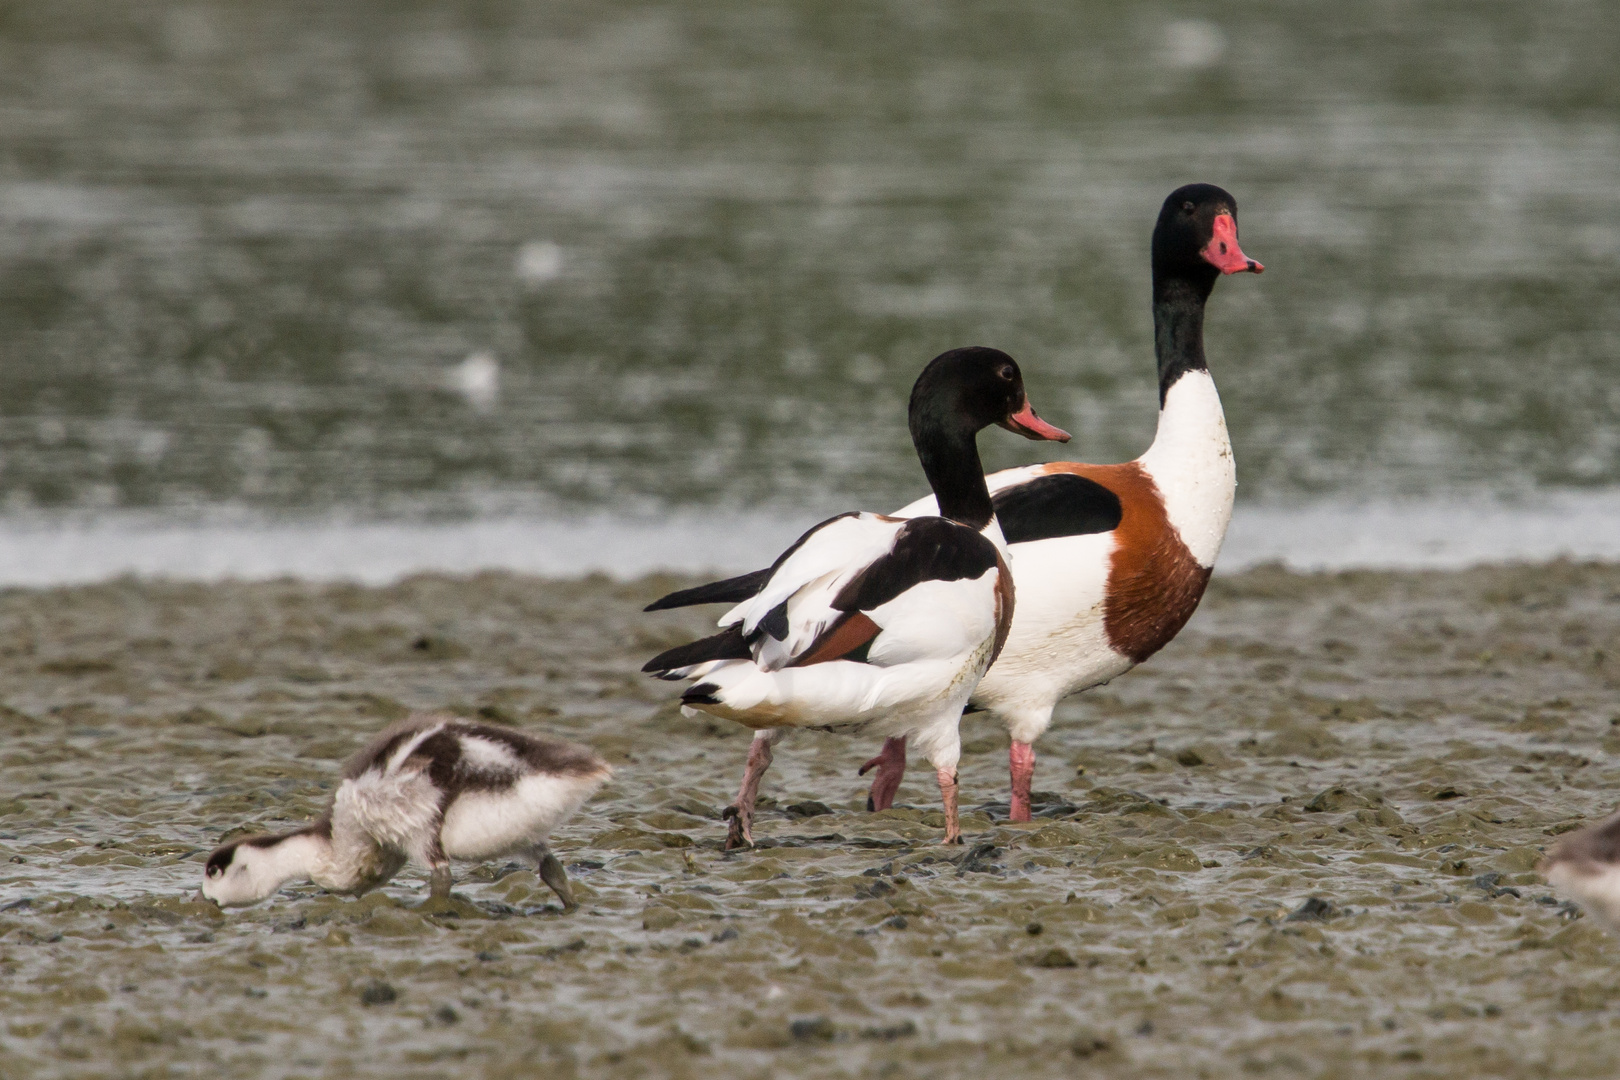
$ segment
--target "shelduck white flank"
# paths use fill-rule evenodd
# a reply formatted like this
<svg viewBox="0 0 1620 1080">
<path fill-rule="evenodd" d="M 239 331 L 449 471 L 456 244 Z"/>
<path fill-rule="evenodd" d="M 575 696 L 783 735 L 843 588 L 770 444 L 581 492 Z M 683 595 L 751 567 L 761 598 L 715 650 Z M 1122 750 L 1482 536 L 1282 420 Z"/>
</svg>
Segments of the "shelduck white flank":
<svg viewBox="0 0 1620 1080">
<path fill-rule="evenodd" d="M 340 784 L 326 813 L 307 827 L 284 834 L 257 836 L 230 842 L 213 851 L 206 865 L 202 895 L 226 907 L 258 903 L 290 881 L 305 879 L 334 892 L 362 893 L 383 885 L 411 861 L 430 871 L 432 899 L 448 898 L 451 886 L 450 860 L 476 861 L 518 854 L 532 858 L 541 877 L 569 909 L 576 907 L 564 869 L 545 843 L 551 831 L 570 816 L 612 775 L 609 766 L 589 748 L 516 730 L 425 713 L 391 725 L 345 764 Z"/>
<path fill-rule="evenodd" d="M 1030 408 L 1016 363 L 998 349 L 970 348 L 949 351 L 930 362 L 913 388 L 908 414 L 913 440 L 943 516 L 895 517 L 866 513 L 842 514 L 811 529 L 767 570 L 666 596 L 647 610 L 730 600 L 736 605 L 720 618 L 721 634 L 661 653 L 643 668 L 663 678 L 695 680 L 682 697 L 682 705 L 758 729 L 726 840 L 728 848 L 752 843 L 752 813 L 760 779 L 771 761 L 771 746 L 787 728 L 804 727 L 901 737 L 911 735 L 936 771 L 946 815 L 946 842 L 960 842 L 956 798 L 960 712 L 1005 640 L 1014 609 L 1014 593 L 975 441 L 978 430 L 996 423 L 1032 438 L 1067 440 L 1067 434 L 1040 420 Z"/>
<path fill-rule="evenodd" d="M 1550 850 L 1537 869 L 1557 891 L 1573 899 L 1596 916 L 1612 930 L 1620 933 L 1620 812 L 1599 823 L 1564 836 Z"/>
</svg>

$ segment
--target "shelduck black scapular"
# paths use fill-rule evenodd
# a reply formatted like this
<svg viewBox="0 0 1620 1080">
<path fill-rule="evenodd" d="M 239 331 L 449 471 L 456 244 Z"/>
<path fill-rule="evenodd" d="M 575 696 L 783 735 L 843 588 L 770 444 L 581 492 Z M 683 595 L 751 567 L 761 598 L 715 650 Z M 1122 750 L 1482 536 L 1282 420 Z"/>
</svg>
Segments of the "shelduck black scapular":
<svg viewBox="0 0 1620 1080">
<path fill-rule="evenodd" d="M 960 713 L 974 687 L 1000 650 L 1013 619 L 1014 591 L 976 445 L 977 432 L 995 423 L 1033 439 L 1068 440 L 1068 435 L 1039 419 L 1027 399 L 1018 364 L 1000 350 L 964 347 L 931 360 L 914 385 L 909 404 L 909 429 L 928 481 L 937 496 L 938 515 L 901 517 L 855 512 L 835 516 L 807 532 L 765 571 L 665 596 L 647 610 L 723 601 L 736 603 L 720 620 L 721 634 L 666 651 L 643 668 L 661 678 L 693 680 L 681 699 L 683 706 L 757 729 L 735 807 L 729 808 L 728 849 L 751 843 L 754 801 L 775 742 L 791 727 L 913 738 L 936 772 L 945 810 L 947 843 L 960 842 L 956 782 Z"/>
<path fill-rule="evenodd" d="M 1605 820 L 1561 837 L 1536 868 L 1554 889 L 1575 901 L 1595 915 L 1612 930 L 1620 932 L 1620 813 L 1615 813 Z"/>
<path fill-rule="evenodd" d="M 359 894 L 382 886 L 411 861 L 431 872 L 431 899 L 448 899 L 452 882 L 450 860 L 474 861 L 514 855 L 532 858 L 541 877 L 570 911 L 576 906 L 565 870 L 545 843 L 552 830 L 571 815 L 611 776 L 611 768 L 590 749 L 552 738 L 444 715 L 420 714 L 391 725 L 345 763 L 341 781 L 326 812 L 311 825 L 287 833 L 249 837 L 222 845 L 207 859 L 202 895 L 224 907 L 247 905 L 266 899 L 289 881 L 307 879 L 330 891 Z"/>
<path fill-rule="evenodd" d="M 1069 695 L 1107 682 L 1149 658 L 1179 633 L 1199 603 L 1230 520 L 1236 483 L 1233 457 L 1220 400 L 1206 364 L 1203 343 L 1203 309 L 1218 276 L 1265 269 L 1244 255 L 1238 243 L 1236 199 L 1219 187 L 1195 183 L 1178 189 L 1165 200 L 1151 237 L 1153 312 L 1161 410 L 1156 438 L 1146 453 L 1131 463 L 1106 465 L 1058 462 L 1000 471 L 986 478 L 1020 589 L 1018 611 L 1001 655 L 973 693 L 971 707 L 992 712 L 1009 727 L 1012 820 L 1028 820 L 1035 759 L 1033 743 L 1049 726 L 1056 703 Z M 890 805 L 905 769 L 905 740 L 896 735 L 860 771 L 877 770 L 867 805 L 878 810 Z M 932 495 L 897 511 L 899 517 L 936 512 Z M 732 579 L 744 588 L 758 574 Z"/>
</svg>

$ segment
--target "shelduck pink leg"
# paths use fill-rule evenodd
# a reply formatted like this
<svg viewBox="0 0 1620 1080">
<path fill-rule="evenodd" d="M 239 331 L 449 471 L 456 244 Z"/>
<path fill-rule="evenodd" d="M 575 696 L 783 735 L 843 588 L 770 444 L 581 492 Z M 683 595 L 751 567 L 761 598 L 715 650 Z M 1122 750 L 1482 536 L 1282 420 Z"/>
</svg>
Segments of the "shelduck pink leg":
<svg viewBox="0 0 1620 1080">
<path fill-rule="evenodd" d="M 1015 822 L 1026 822 L 1031 820 L 1031 792 L 1035 761 L 1035 754 L 1032 744 L 1013 740 L 1009 748 L 1009 756 L 1011 783 L 1011 802 L 1009 820 Z"/>
<path fill-rule="evenodd" d="M 906 768 L 906 739 L 903 735 L 886 739 L 879 754 L 868 761 L 860 769 L 857 775 L 864 775 L 870 770 L 877 768 L 867 802 L 867 811 L 874 812 L 891 808 Z"/>
<path fill-rule="evenodd" d="M 946 822 L 946 833 L 943 844 L 963 844 L 958 811 L 958 787 L 957 776 L 954 768 L 941 768 L 936 771 L 940 787 Z"/>
<path fill-rule="evenodd" d="M 751 827 L 760 783 L 773 758 L 772 745 L 782 737 L 779 729 L 764 729 L 757 731 L 750 747 L 744 776 L 734 805 L 727 807 L 722 815 L 730 821 L 725 849 L 730 850 L 753 846 Z"/>
</svg>

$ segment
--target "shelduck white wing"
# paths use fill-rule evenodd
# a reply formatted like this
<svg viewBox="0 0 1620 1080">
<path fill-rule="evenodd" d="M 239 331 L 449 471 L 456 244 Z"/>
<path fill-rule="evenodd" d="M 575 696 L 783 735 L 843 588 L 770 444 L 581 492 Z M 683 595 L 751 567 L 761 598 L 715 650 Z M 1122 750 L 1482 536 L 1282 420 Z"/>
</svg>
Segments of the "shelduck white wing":
<svg viewBox="0 0 1620 1080">
<path fill-rule="evenodd" d="M 752 658 L 764 670 L 777 670 L 799 660 L 845 613 L 835 603 L 845 586 L 891 554 L 905 522 L 880 515 L 859 513 L 837 516 L 811 530 L 781 557 L 760 592 L 727 611 L 717 623 L 723 628 L 736 627 L 750 647 Z"/>
<path fill-rule="evenodd" d="M 856 726 L 912 708 L 958 710 L 1005 639 L 1012 617 L 1012 583 L 998 549 L 983 533 L 943 518 L 927 516 L 898 523 L 893 548 L 851 575 L 841 575 L 846 583 L 829 599 L 816 599 L 833 615 L 823 631 L 788 663 L 777 669 L 741 658 L 732 661 L 710 653 L 713 664 L 689 670 L 688 677 L 702 679 L 683 695 L 682 703 L 754 726 Z M 688 655 L 673 649 L 650 664 L 663 666 Z M 742 642 L 740 622 L 726 631 Z"/>
<path fill-rule="evenodd" d="M 881 538 L 877 525 L 889 533 L 887 545 L 877 556 L 833 566 L 828 551 L 812 551 L 796 562 L 797 550 L 780 560 L 783 580 L 767 584 L 760 595 L 727 615 L 727 626 L 719 635 L 668 650 L 643 668 L 665 678 L 703 679 L 683 700 L 705 704 L 706 686 L 741 690 L 743 682 L 753 684 L 744 695 L 761 703 L 792 704 L 780 717 L 822 715 L 810 698 L 829 708 L 862 711 L 883 707 L 890 695 L 915 696 L 893 677 L 897 669 L 938 661 L 946 683 L 952 682 L 970 656 L 982 652 L 985 663 L 1000 646 L 1010 625 L 1013 601 L 1011 580 L 997 547 L 978 531 L 936 516 L 904 521 L 865 514 L 829 523 L 844 534 L 833 537 L 844 552 L 865 555 Z M 811 536 L 799 548 L 811 548 L 817 537 Z"/>
</svg>

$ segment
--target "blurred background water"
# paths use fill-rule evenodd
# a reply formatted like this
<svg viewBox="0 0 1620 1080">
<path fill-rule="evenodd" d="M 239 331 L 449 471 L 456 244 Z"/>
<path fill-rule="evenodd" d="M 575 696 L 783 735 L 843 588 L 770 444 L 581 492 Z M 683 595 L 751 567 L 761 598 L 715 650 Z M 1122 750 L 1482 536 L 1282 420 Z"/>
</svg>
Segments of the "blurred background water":
<svg viewBox="0 0 1620 1080">
<path fill-rule="evenodd" d="M 1182 181 L 1217 181 L 1238 196 L 1244 246 L 1269 272 L 1220 282 L 1207 337 L 1238 455 L 1241 509 L 1257 542 L 1367 519 L 1362 506 L 1486 507 L 1486 517 L 1430 530 L 1448 537 L 1520 505 L 1556 534 L 1572 506 L 1620 509 L 1620 182 L 1620 22 L 1597 0 L 1232 3 L 818 3 L 811 0 L 360 3 L 38 1 L 0 5 L 0 529 L 49 555 L 61 523 L 115 539 L 123 525 L 306 529 L 318 521 L 431 533 L 517 519 L 611 534 L 627 516 L 650 524 L 648 566 L 669 534 L 712 519 L 711 539 L 777 532 L 837 508 L 897 506 L 923 489 L 903 420 L 906 391 L 923 361 L 956 344 L 995 344 L 1019 357 L 1040 412 L 1077 435 L 1063 455 L 1098 461 L 1132 458 L 1151 440 L 1155 411 L 1146 243 L 1160 201 Z M 1055 452 L 990 431 L 980 441 L 993 468 Z M 1378 535 L 1398 543 L 1404 516 L 1391 513 Z"/>
</svg>

